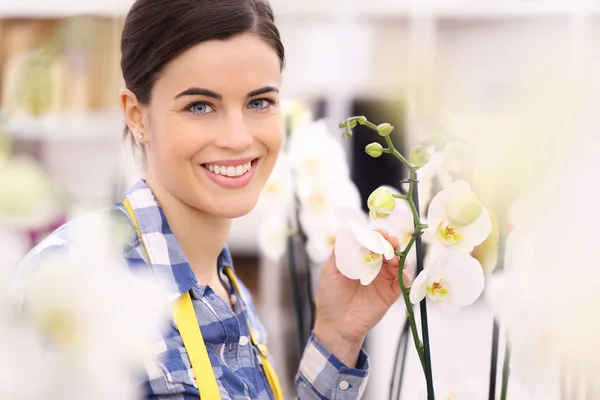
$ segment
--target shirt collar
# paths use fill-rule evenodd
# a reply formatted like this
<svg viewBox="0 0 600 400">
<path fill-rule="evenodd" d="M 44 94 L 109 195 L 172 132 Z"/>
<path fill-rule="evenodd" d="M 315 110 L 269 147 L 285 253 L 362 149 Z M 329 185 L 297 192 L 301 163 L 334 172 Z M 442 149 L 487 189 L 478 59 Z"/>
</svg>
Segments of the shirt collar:
<svg viewBox="0 0 600 400">
<path fill-rule="evenodd" d="M 173 289 L 173 295 L 174 299 L 189 291 L 198 284 L 196 277 L 179 244 L 171 230 L 161 207 L 151 190 L 144 180 L 140 180 L 131 187 L 126 196 L 136 217 L 142 237 L 141 238 L 145 247 L 151 268 L 157 277 Z M 224 272 L 226 266 L 232 267 L 232 258 L 227 246 L 225 246 L 218 257 L 217 267 L 222 281 L 229 283 Z M 199 285 L 203 293 L 207 285 Z"/>
</svg>

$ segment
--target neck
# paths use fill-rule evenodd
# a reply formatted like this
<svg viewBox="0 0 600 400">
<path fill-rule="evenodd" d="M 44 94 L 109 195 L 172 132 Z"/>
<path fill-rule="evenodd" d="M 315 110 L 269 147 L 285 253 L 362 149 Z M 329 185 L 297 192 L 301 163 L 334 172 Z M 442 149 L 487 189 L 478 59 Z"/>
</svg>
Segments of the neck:
<svg viewBox="0 0 600 400">
<path fill-rule="evenodd" d="M 147 183 L 160 205 L 167 219 L 170 228 L 182 249 L 185 256 L 200 283 L 210 285 L 219 282 L 217 267 L 218 257 L 224 246 L 230 230 L 231 220 L 226 218 L 215 216 L 197 209 L 171 195 L 168 191 L 148 179 Z"/>
</svg>

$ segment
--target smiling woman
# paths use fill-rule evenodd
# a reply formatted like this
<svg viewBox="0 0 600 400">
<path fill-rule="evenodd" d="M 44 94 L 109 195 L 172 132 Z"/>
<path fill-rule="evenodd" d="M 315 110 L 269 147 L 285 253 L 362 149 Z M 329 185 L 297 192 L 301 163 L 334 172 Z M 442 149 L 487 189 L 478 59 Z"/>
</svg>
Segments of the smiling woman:
<svg viewBox="0 0 600 400">
<path fill-rule="evenodd" d="M 283 398 L 265 346 L 265 335 L 247 289 L 236 279 L 226 241 L 232 220 L 253 210 L 277 159 L 283 141 L 284 127 L 279 102 L 279 90 L 284 62 L 284 51 L 269 3 L 262 0 L 136 0 L 126 19 L 122 39 L 122 69 L 125 85 L 119 94 L 127 126 L 126 133 L 144 150 L 146 177 L 131 188 L 122 202 L 109 208 L 105 214 L 126 216 L 131 234 L 123 247 L 123 258 L 132 269 L 147 268 L 172 289 L 173 323 L 160 337 L 156 364 L 148 365 L 143 387 L 146 398 L 165 399 L 279 399 Z M 367 356 L 361 349 L 364 337 L 400 295 L 396 281 L 397 256 L 381 262 L 381 273 L 373 274 L 370 286 L 364 286 L 341 275 L 332 256 L 324 266 L 316 299 L 317 309 L 315 328 L 305 350 L 295 382 L 300 399 L 359 399 L 364 391 L 369 370 Z M 22 267 L 24 271 L 34 271 L 49 251 L 67 255 L 74 249 L 73 234 L 86 218 L 67 224 L 32 251 Z M 397 239 L 382 233 L 382 239 L 397 244 Z"/>
</svg>

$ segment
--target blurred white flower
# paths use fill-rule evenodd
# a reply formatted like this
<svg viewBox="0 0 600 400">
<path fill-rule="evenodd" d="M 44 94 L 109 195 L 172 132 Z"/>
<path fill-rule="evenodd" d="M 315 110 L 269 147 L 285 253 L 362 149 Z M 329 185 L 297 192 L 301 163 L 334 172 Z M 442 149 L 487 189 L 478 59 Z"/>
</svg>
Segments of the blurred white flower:
<svg viewBox="0 0 600 400">
<path fill-rule="evenodd" d="M 0 363 L 0 373 L 2 377 L 2 383 L 0 387 L 0 398 L 15 400 L 29 400 L 41 398 L 56 399 L 54 393 L 48 392 L 57 369 L 56 361 L 50 357 L 45 356 L 42 337 L 30 326 L 20 325 L 14 320 L 3 313 L 0 317 Z"/>
<path fill-rule="evenodd" d="M 464 181 L 457 181 L 437 194 L 432 201 L 429 207 L 427 217 L 429 226 L 425 232 L 427 238 L 434 242 L 466 252 L 472 251 L 475 246 L 480 244 L 487 238 L 491 231 L 491 219 L 489 213 L 473 192 L 471 192 L 469 184 Z"/>
<path fill-rule="evenodd" d="M 475 381 L 467 376 L 460 365 L 453 365 L 445 371 L 445 375 L 434 378 L 434 384 L 435 398 L 441 400 L 481 400 L 482 398 L 481 393 L 477 393 L 477 385 Z M 425 389 L 419 389 L 418 394 L 410 396 L 411 399 L 427 399 L 427 393 Z"/>
<path fill-rule="evenodd" d="M 361 199 L 360 194 L 355 184 L 348 179 L 346 180 L 341 180 L 335 183 L 319 182 L 315 181 L 298 183 L 297 188 L 300 201 L 302 208 L 306 209 L 316 215 L 341 207 L 347 207 L 355 209 L 360 209 Z"/>
<path fill-rule="evenodd" d="M 268 260 L 275 262 L 279 261 L 284 254 L 286 250 L 289 231 L 287 216 L 285 212 L 275 211 L 266 216 L 263 221 L 258 230 L 258 245 L 261 252 Z"/>
<path fill-rule="evenodd" d="M 434 375 L 435 395 L 435 399 L 446 400 L 479 400 L 488 398 L 489 384 L 489 378 L 481 374 L 471 376 L 466 374 L 462 366 L 458 364 L 442 369 L 443 373 Z M 546 390 L 528 390 L 521 385 L 521 382 L 511 378 L 509 381 L 507 393 L 507 399 L 512 400 L 557 400 L 557 397 Z M 417 394 L 413 394 L 407 399 L 421 399 L 425 400 L 427 396 L 425 388 L 414 389 Z M 497 394 L 494 399 L 499 400 L 501 391 L 499 387 L 499 381 L 497 381 Z"/>
<path fill-rule="evenodd" d="M 597 285 L 600 280 L 600 262 L 594 251 L 598 247 L 597 232 L 600 221 L 600 192 L 595 184 L 595 172 L 599 166 L 600 147 L 581 142 L 577 155 L 564 165 L 562 171 L 547 182 L 534 188 L 536 194 L 522 199 L 512 217 L 517 224 L 507 243 L 504 271 L 491 277 L 486 292 L 487 301 L 506 332 L 512 347 L 515 369 L 527 375 L 534 373 L 555 376 L 561 371 L 573 376 L 582 385 L 598 391 L 596 376 L 600 363 L 597 350 L 600 346 L 600 324 L 594 316 L 597 312 L 596 298 Z"/>
<path fill-rule="evenodd" d="M 301 184 L 305 184 L 312 181 L 325 182 L 333 182 L 345 179 L 349 179 L 349 168 L 344 149 L 339 140 L 330 133 L 324 121 L 320 120 L 316 122 L 302 125 L 292 134 L 288 145 L 290 161 L 292 167 L 294 171 L 297 182 Z"/>
<path fill-rule="evenodd" d="M 23 304 L 23 321 L 33 326 L 46 340 L 48 346 L 45 353 L 52 355 L 57 362 L 55 370 L 44 372 L 54 374 L 51 387 L 46 390 L 59 398 L 73 398 L 74 394 L 86 393 L 86 399 L 130 399 L 136 396 L 138 374 L 145 363 L 154 357 L 154 343 L 170 319 L 170 308 L 168 297 L 174 288 L 161 287 L 149 271 L 132 273 L 122 256 L 116 234 L 108 221 L 96 215 L 92 215 L 75 223 L 73 227 L 76 241 L 66 257 L 44 258 L 42 264 L 36 266 L 27 276 Z M 4 346 L 11 343 L 2 342 Z"/>
<path fill-rule="evenodd" d="M 304 102 L 289 99 L 285 99 L 281 101 L 282 113 L 284 117 L 285 122 L 287 126 L 292 132 L 300 126 L 311 123 L 314 119 L 313 113 L 309 109 Z"/>
<path fill-rule="evenodd" d="M 0 161 L 0 208 L 0 221 L 8 225 L 26 227 L 34 227 L 46 225 L 54 218 L 59 210 L 56 193 L 49 176 L 32 160 L 25 158 L 9 158 Z"/>
<path fill-rule="evenodd" d="M 338 226 L 333 212 L 337 207 L 344 206 L 358 210 L 361 206 L 361 195 L 349 176 L 349 169 L 344 150 L 340 142 L 329 132 L 324 121 L 311 122 L 309 113 L 298 103 L 291 102 L 287 112 L 298 112 L 291 123 L 292 133 L 278 160 L 273 172 L 262 193 L 258 206 L 259 212 L 264 214 L 264 221 L 259 230 L 259 247 L 264 255 L 271 260 L 277 261 L 284 255 L 289 231 L 288 218 L 297 206 L 293 195 L 297 195 L 299 202 L 299 223 L 307 236 L 306 251 L 312 261 L 318 263 L 326 261 L 333 249 L 333 243 Z"/>
<path fill-rule="evenodd" d="M 480 296 L 484 287 L 484 277 L 482 268 L 478 261 L 466 253 L 448 248 L 433 260 L 431 264 L 418 275 L 412 285 L 410 293 L 411 303 L 416 304 L 427 296 L 431 301 L 438 302 L 450 311 L 456 311 L 461 307 L 471 304 Z"/>
<path fill-rule="evenodd" d="M 294 202 L 293 193 L 292 172 L 287 155 L 282 151 L 278 157 L 277 161 L 274 168 L 261 193 L 257 207 L 260 212 L 269 213 L 276 209 L 280 209 L 284 210 L 290 208 Z"/>
<path fill-rule="evenodd" d="M 373 231 L 369 226 L 365 216 L 359 211 L 348 208 L 339 208 L 337 212 L 340 228 L 336 238 L 334 248 L 337 267 L 342 274 L 351 279 L 360 279 L 361 284 L 366 285 L 370 284 L 378 274 L 383 264 L 383 259 L 390 260 L 394 257 L 394 250 L 390 243 L 378 232 Z"/>
<path fill-rule="evenodd" d="M 323 263 L 329 258 L 333 250 L 339 224 L 334 211 L 331 209 L 318 215 L 316 215 L 306 209 L 302 209 L 299 215 L 299 219 L 303 230 L 307 236 L 306 251 L 311 260 L 316 263 Z"/>
</svg>

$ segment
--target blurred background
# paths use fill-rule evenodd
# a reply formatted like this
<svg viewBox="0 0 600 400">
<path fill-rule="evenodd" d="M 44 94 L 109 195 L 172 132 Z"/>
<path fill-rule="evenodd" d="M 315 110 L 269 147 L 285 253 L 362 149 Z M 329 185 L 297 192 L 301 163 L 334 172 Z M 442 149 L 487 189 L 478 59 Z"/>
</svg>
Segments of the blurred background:
<svg viewBox="0 0 600 400">
<path fill-rule="evenodd" d="M 335 138 L 342 136 L 337 123 L 352 115 L 363 115 L 375 123 L 388 122 L 395 126 L 394 139 L 404 152 L 440 129 L 455 129 L 462 111 L 476 109 L 479 115 L 527 100 L 544 116 L 545 91 L 561 97 L 563 85 L 552 87 L 553 82 L 576 82 L 576 87 L 585 89 L 588 116 L 598 115 L 600 80 L 600 3 L 538 0 L 417 2 L 405 0 L 271 0 L 287 54 L 287 67 L 284 74 L 284 97 L 302 103 L 316 119 L 323 118 Z M 0 219 L 21 241 L 24 253 L 62 223 L 81 214 L 120 201 L 127 186 L 139 177 L 131 148 L 122 139 L 123 120 L 117 94 L 123 83 L 120 72 L 120 32 L 131 0 L 0 0 L 0 154 L 17 161 L 0 173 Z M 252 291 L 270 336 L 270 343 L 289 399 L 293 396 L 293 379 L 300 356 L 295 301 L 289 289 L 293 283 L 286 257 L 275 263 L 262 255 L 255 232 L 261 217 L 256 212 L 236 221 L 228 244 L 235 258 L 236 270 Z M 371 355 L 372 375 L 365 399 L 387 399 L 395 343 L 404 317 L 403 305 L 397 305 L 368 338 L 366 345 Z M 368 158 L 363 149 L 374 138 L 357 128 L 353 139 L 343 142 L 352 177 L 364 203 L 372 190 L 383 184 L 397 186 L 404 173 L 396 163 Z M 461 341 L 468 321 L 453 320 L 444 334 L 456 340 L 456 345 L 445 350 L 439 344 L 440 359 L 453 359 L 459 353 L 477 359 L 468 367 L 476 372 L 489 364 L 490 321 L 480 335 Z M 490 123 L 469 128 L 494 144 L 502 132 L 494 129 L 494 138 L 482 134 L 497 120 L 486 120 Z M 491 321 L 491 315 L 481 314 L 480 319 Z M 591 118 L 586 127 L 598 128 Z M 417 371 L 405 379 L 417 379 Z M 556 141 L 551 135 L 541 141 Z M 545 110 L 551 114 L 555 103 Z"/>
</svg>

